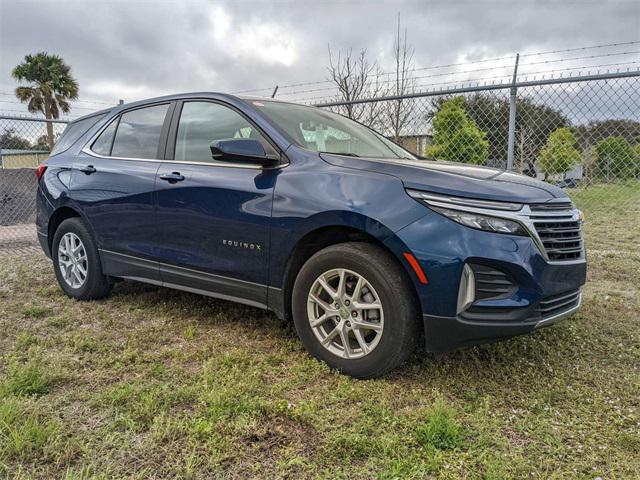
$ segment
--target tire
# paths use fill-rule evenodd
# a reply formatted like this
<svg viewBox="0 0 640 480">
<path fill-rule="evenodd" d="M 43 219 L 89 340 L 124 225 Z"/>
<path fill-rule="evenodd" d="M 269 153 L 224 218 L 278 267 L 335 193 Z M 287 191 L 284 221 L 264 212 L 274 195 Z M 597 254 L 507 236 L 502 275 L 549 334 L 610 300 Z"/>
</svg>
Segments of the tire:
<svg viewBox="0 0 640 480">
<path fill-rule="evenodd" d="M 302 267 L 296 278 L 292 294 L 292 310 L 295 328 L 305 347 L 311 355 L 343 373 L 356 378 L 365 379 L 379 377 L 403 363 L 414 350 L 421 333 L 416 302 L 412 284 L 396 259 L 383 249 L 373 244 L 354 242 L 330 246 L 314 254 Z M 369 305 L 381 304 L 381 309 L 361 310 L 357 308 L 365 303 Z M 343 276 L 346 294 L 340 298 L 338 290 Z M 379 332 L 362 328 L 363 325 L 379 328 Z M 331 306 L 328 302 L 329 297 L 339 299 Z M 334 296 L 322 284 L 320 276 L 332 291 Z M 362 277 L 360 293 L 355 292 Z M 317 319 L 320 323 L 312 326 L 311 321 Z M 339 304 L 338 315 L 332 315 Z M 343 332 L 334 334 L 335 327 Z M 329 343 L 327 347 L 322 344 L 322 340 Z M 322 305 L 332 308 L 327 311 Z M 348 348 L 344 348 L 345 338 Z"/>
<path fill-rule="evenodd" d="M 101 263 L 96 244 L 94 240 L 83 222 L 80 218 L 75 217 L 64 220 L 57 228 L 54 235 L 51 255 L 57 280 L 64 293 L 69 297 L 81 300 L 93 300 L 108 296 L 111 289 L 111 283 L 108 277 L 103 274 Z M 69 263 L 73 261 L 69 255 L 61 254 L 60 245 L 63 241 L 63 250 L 67 251 L 67 241 L 71 241 L 72 245 L 70 251 L 75 252 L 76 273 L 69 275 L 65 279 L 65 273 L 69 273 Z M 86 273 L 82 279 L 82 270 Z M 82 269 L 78 268 L 77 265 L 81 265 Z"/>
</svg>

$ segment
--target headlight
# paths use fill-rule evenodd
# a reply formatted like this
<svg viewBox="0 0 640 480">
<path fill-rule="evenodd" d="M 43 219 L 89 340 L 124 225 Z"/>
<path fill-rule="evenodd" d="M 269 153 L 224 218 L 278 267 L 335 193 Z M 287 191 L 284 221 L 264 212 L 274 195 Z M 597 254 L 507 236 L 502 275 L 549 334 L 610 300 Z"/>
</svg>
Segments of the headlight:
<svg viewBox="0 0 640 480">
<path fill-rule="evenodd" d="M 501 218 L 488 216 L 479 214 L 430 206 L 433 210 L 459 223 L 472 228 L 499 233 L 527 236 L 528 234 L 522 226 L 517 222 Z"/>
<path fill-rule="evenodd" d="M 522 209 L 522 204 L 516 203 L 474 199 L 436 194 L 412 190 L 407 190 L 409 195 L 428 206 L 433 210 L 459 223 L 468 227 L 485 231 L 515 235 L 529 236 L 528 232 L 522 224 L 517 221 L 500 216 L 514 216 L 516 212 Z M 487 214 L 484 212 L 495 213 L 495 216 Z"/>
</svg>

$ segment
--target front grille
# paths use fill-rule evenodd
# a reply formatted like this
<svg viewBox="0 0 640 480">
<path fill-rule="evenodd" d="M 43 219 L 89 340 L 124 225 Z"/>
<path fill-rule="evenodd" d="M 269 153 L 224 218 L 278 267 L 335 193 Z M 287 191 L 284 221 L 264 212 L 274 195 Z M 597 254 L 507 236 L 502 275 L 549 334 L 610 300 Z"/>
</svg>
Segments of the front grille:
<svg viewBox="0 0 640 480">
<path fill-rule="evenodd" d="M 543 319 L 551 317 L 557 314 L 562 313 L 571 309 L 578 305 L 580 298 L 580 289 L 546 297 L 540 301 L 536 310 L 540 314 Z"/>
<path fill-rule="evenodd" d="M 475 282 L 475 299 L 478 300 L 502 298 L 506 298 L 510 296 L 516 291 L 517 287 L 509 275 L 499 270 L 487 266 L 476 264 L 470 264 L 474 274 Z"/>
<path fill-rule="evenodd" d="M 567 202 L 558 202 L 560 203 L 538 204 L 530 205 L 530 218 L 533 222 L 548 257 L 552 261 L 569 261 L 579 259 L 583 256 L 583 242 L 580 221 L 575 220 L 571 203 Z"/>
<path fill-rule="evenodd" d="M 571 202 L 552 202 L 550 203 L 544 203 L 530 204 L 530 208 L 532 212 L 542 212 L 553 211 L 566 210 L 570 210 L 574 207 Z"/>
</svg>

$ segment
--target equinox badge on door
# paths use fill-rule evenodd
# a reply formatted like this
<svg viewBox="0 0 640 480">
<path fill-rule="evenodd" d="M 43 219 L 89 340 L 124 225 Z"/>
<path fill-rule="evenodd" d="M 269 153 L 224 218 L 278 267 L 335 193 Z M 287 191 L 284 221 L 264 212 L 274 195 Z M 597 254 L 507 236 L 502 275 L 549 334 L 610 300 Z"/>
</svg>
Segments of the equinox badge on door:
<svg viewBox="0 0 640 480">
<path fill-rule="evenodd" d="M 239 241 L 222 239 L 223 245 L 236 248 L 240 248 L 250 250 L 262 251 L 262 245 L 257 243 L 251 243 Z"/>
</svg>

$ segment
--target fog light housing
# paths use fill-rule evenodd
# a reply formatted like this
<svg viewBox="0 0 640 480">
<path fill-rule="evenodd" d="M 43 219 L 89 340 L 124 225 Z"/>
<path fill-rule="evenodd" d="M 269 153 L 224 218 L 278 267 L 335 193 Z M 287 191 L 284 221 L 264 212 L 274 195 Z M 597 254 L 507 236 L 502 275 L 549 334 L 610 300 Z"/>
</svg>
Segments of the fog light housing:
<svg viewBox="0 0 640 480">
<path fill-rule="evenodd" d="M 458 315 L 465 311 L 475 300 L 475 277 L 473 271 L 468 264 L 465 264 L 462 273 L 459 288 L 457 303 L 457 313 Z"/>
</svg>

